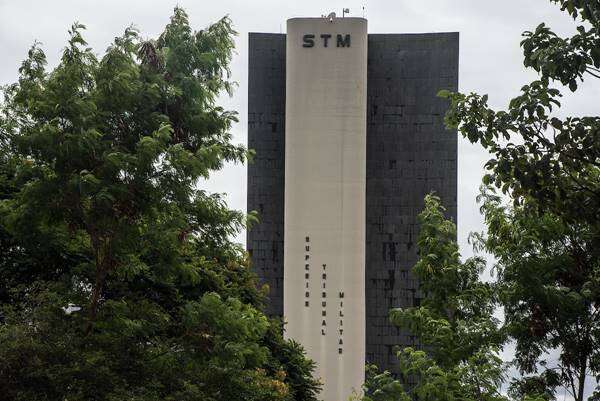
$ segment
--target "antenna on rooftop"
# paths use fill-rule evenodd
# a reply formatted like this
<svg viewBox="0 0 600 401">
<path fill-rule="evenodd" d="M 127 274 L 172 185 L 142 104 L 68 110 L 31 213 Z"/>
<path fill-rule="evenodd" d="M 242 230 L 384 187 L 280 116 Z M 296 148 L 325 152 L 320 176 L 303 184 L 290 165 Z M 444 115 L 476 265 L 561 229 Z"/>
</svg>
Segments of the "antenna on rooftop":
<svg viewBox="0 0 600 401">
<path fill-rule="evenodd" d="M 350 9 L 348 8 L 343 8 L 342 13 L 343 13 L 343 17 L 345 17 L 345 15 L 350 13 Z"/>
</svg>

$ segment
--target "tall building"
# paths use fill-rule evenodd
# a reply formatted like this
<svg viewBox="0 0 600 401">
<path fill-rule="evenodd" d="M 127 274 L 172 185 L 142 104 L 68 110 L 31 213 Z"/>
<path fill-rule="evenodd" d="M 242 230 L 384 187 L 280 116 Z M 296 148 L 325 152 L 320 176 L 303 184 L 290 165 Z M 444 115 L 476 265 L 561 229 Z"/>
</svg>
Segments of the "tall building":
<svg viewBox="0 0 600 401">
<path fill-rule="evenodd" d="M 325 381 L 322 396 L 325 401 L 345 401 L 354 390 L 359 390 L 364 377 L 364 363 L 375 363 L 383 369 L 398 371 L 393 347 L 415 345 L 412 335 L 389 324 L 388 315 L 390 308 L 416 306 L 420 301 L 419 286 L 409 272 L 417 260 L 417 217 L 426 194 L 435 190 L 447 207 L 449 216 L 456 221 L 457 160 L 457 134 L 445 130 L 443 120 L 448 102 L 435 96 L 440 89 L 458 90 L 458 34 L 368 34 L 365 18 L 296 18 L 288 20 L 287 34 L 251 33 L 249 39 L 249 108 L 248 147 L 256 151 L 255 161 L 248 166 L 248 210 L 258 210 L 261 223 L 248 231 L 247 246 L 260 281 L 270 287 L 267 313 L 285 317 L 287 335 L 305 346 L 308 356 L 317 362 L 317 374 Z"/>
</svg>

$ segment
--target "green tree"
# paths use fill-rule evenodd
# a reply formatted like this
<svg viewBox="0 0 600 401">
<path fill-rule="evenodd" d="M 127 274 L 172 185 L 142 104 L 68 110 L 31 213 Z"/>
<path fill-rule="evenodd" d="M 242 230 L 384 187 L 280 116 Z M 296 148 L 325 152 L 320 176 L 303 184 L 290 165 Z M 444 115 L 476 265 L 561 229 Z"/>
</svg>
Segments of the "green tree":
<svg viewBox="0 0 600 401">
<path fill-rule="evenodd" d="M 566 85 L 574 93 L 588 78 L 595 83 L 600 76 L 600 2 L 596 0 L 550 0 L 556 3 L 578 23 L 575 35 L 567 38 L 560 37 L 544 24 L 540 24 L 534 31 L 525 33 L 521 44 L 524 52 L 524 64 L 539 73 L 539 79 L 523 87 L 520 95 L 512 99 L 506 110 L 493 110 L 487 104 L 488 96 L 441 93 L 452 101 L 446 121 L 450 127 L 456 128 L 473 143 L 478 143 L 490 152 L 493 157 L 485 164 L 489 172 L 484 178 L 484 184 L 495 186 L 512 200 L 513 207 L 504 207 L 497 195 L 488 188 L 483 193 L 483 209 L 489 235 L 480 238 L 480 245 L 496 257 L 501 302 L 506 318 L 506 328 L 517 345 L 515 364 L 525 376 L 525 388 L 533 381 L 548 383 L 550 394 L 557 385 L 565 387 L 576 401 L 585 400 L 585 383 L 600 382 L 600 223 L 600 116 L 585 116 L 558 118 L 556 111 L 561 106 L 559 85 Z M 548 361 L 547 352 L 559 353 L 557 362 Z M 594 397 L 600 397 L 599 386 Z"/>
<path fill-rule="evenodd" d="M 417 337 L 423 349 L 406 348 L 396 351 L 400 364 L 400 377 L 395 379 L 387 372 L 379 373 L 375 366 L 368 367 L 364 401 L 421 400 L 473 400 L 500 401 L 505 399 L 499 391 L 503 376 L 503 365 L 498 353 L 504 339 L 498 327 L 499 323 L 494 316 L 494 285 L 480 281 L 479 277 L 486 265 L 481 258 L 471 258 L 461 262 L 456 239 L 456 226 L 444 217 L 444 210 L 438 197 L 430 195 L 425 198 L 425 207 L 419 218 L 421 229 L 418 241 L 420 259 L 413 269 L 414 276 L 419 280 L 423 298 L 419 306 L 403 309 L 393 309 L 390 314 L 391 321 L 397 326 L 408 329 Z"/>
<path fill-rule="evenodd" d="M 488 96 L 444 92 L 440 94 L 450 98 L 451 104 L 446 120 L 449 127 L 458 128 L 463 136 L 474 143 L 478 143 L 493 155 L 486 166 L 491 173 L 484 177 L 485 184 L 493 184 L 509 195 L 515 203 L 535 202 L 541 212 L 549 211 L 570 221 L 597 225 L 600 220 L 600 117 L 594 116 L 558 118 L 555 114 L 560 105 L 561 92 L 553 84 L 558 83 L 567 84 L 572 92 L 587 78 L 591 78 L 593 84 L 600 75 L 600 2 L 596 0 L 551 0 L 580 23 L 574 36 L 570 38 L 561 38 L 542 22 L 533 32 L 525 32 L 521 45 L 524 51 L 524 64 L 539 73 L 539 79 L 522 87 L 520 95 L 511 100 L 507 110 L 493 110 L 487 104 Z"/>
<path fill-rule="evenodd" d="M 498 296 L 505 315 L 504 329 L 516 343 L 515 363 L 524 377 L 513 379 L 512 388 L 518 394 L 534 391 L 554 396 L 557 386 L 565 387 L 577 401 L 585 400 L 585 384 L 600 375 L 600 318 L 597 301 L 600 297 L 600 267 L 596 250 L 597 236 L 589 225 L 578 223 L 567 223 L 563 217 L 550 212 L 541 213 L 528 202 L 514 206 L 506 206 L 496 192 L 488 188 L 482 194 L 482 209 L 488 229 L 486 235 L 478 237 L 478 245 L 492 254 L 496 260 Z"/>
<path fill-rule="evenodd" d="M 36 43 L 21 66 L 19 82 L 5 88 L 0 117 L 0 387 L 3 400 L 314 400 L 318 385 L 311 375 L 314 367 L 297 344 L 282 339 L 280 323 L 268 320 L 260 310 L 263 299 L 243 249 L 229 239 L 249 221 L 246 215 L 228 209 L 222 197 L 198 188 L 198 181 L 229 162 L 243 162 L 250 154 L 244 147 L 232 145 L 229 130 L 237 115 L 215 103 L 220 93 L 232 91 L 228 68 L 234 45 L 230 20 L 226 17 L 202 31 L 192 32 L 185 12 L 177 7 L 169 23 L 157 40 L 142 40 L 135 29 L 128 27 L 99 60 L 85 44 L 81 24 L 74 24 L 58 67 L 47 72 L 45 55 Z"/>
</svg>

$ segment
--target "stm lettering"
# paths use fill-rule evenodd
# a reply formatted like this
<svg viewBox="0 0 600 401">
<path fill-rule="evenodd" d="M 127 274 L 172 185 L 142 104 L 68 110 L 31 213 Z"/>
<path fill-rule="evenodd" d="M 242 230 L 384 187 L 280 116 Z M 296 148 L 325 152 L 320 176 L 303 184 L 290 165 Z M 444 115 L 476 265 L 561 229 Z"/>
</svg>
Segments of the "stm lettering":
<svg viewBox="0 0 600 401">
<path fill-rule="evenodd" d="M 336 40 L 336 48 L 347 48 L 351 47 L 351 35 L 349 34 L 341 35 L 343 34 L 337 34 L 335 38 Z M 303 37 L 303 42 L 302 46 L 305 48 L 313 48 L 315 45 L 315 34 L 304 34 Z M 328 48 L 330 43 L 330 39 L 334 36 L 331 34 L 320 34 L 321 42 L 322 47 Z"/>
<path fill-rule="evenodd" d="M 328 47 L 328 42 L 332 35 L 330 34 L 321 34 L 320 36 L 323 40 L 323 47 Z"/>
<path fill-rule="evenodd" d="M 314 47 L 314 41 L 315 35 L 311 34 L 307 34 L 303 36 L 303 47 L 307 48 L 311 48 Z"/>
<path fill-rule="evenodd" d="M 337 47 L 350 47 L 351 43 L 351 37 L 349 34 L 342 37 L 343 36 L 338 34 L 337 37 Z"/>
</svg>

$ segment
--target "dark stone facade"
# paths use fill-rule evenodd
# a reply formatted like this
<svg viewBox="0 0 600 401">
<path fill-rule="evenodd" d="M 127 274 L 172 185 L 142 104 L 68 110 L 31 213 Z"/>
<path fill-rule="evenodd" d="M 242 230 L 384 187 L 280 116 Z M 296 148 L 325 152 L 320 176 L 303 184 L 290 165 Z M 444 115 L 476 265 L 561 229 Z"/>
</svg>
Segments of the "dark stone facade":
<svg viewBox="0 0 600 401">
<path fill-rule="evenodd" d="M 458 90 L 458 33 L 438 34 L 370 34 L 368 44 L 368 66 L 366 239 L 366 359 L 382 368 L 396 371 L 397 361 L 392 348 L 397 345 L 416 345 L 413 336 L 389 323 L 388 315 L 391 308 L 419 305 L 418 285 L 409 272 L 417 260 L 417 216 L 423 208 L 423 199 L 428 192 L 436 191 L 448 209 L 448 213 L 456 222 L 457 190 L 457 134 L 445 130 L 443 119 L 448 106 L 446 101 L 435 96 L 440 89 Z"/>
<path fill-rule="evenodd" d="M 284 200 L 285 138 L 285 103 L 286 35 L 251 33 L 249 37 L 248 112 L 248 147 L 256 152 L 255 160 L 248 165 L 247 188 L 247 211 L 255 210 L 259 213 L 260 223 L 247 232 L 247 247 L 253 263 L 253 267 L 259 277 L 262 284 L 267 284 L 270 288 L 266 313 L 272 316 L 281 316 L 283 312 L 283 272 Z"/>
<path fill-rule="evenodd" d="M 456 221 L 457 193 L 457 134 L 445 130 L 443 123 L 447 102 L 435 96 L 440 89 L 456 90 L 458 86 L 458 66 L 459 40 L 457 32 L 436 34 L 370 34 L 368 42 L 366 248 L 366 361 L 396 372 L 397 362 L 392 350 L 395 345 L 415 345 L 414 337 L 389 324 L 388 315 L 390 308 L 419 305 L 420 297 L 415 280 L 411 277 L 410 270 L 417 260 L 416 244 L 418 232 L 416 217 L 422 208 L 424 196 L 433 190 L 439 195 L 448 209 L 448 215 Z M 267 314 L 279 315 L 283 314 L 283 231 L 285 124 L 285 34 L 250 34 L 249 79 L 249 109 L 248 146 L 256 151 L 255 162 L 248 167 L 248 210 L 258 210 L 262 222 L 248 232 L 247 241 L 254 268 L 262 283 L 268 284 L 271 290 Z"/>
</svg>

